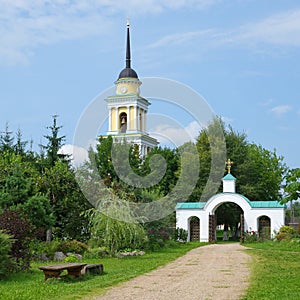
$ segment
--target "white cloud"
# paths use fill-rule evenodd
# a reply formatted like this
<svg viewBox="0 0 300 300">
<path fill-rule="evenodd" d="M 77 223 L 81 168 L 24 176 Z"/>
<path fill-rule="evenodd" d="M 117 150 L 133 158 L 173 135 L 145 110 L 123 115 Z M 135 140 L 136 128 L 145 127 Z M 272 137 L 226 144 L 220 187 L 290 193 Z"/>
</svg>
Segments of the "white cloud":
<svg viewBox="0 0 300 300">
<path fill-rule="evenodd" d="M 290 111 L 293 108 L 289 105 L 281 105 L 273 107 L 270 111 L 275 114 L 275 115 L 280 116 Z"/>
<path fill-rule="evenodd" d="M 149 129 L 149 134 L 159 140 L 161 146 L 173 147 L 177 147 L 188 141 L 194 141 L 198 136 L 201 129 L 202 129 L 198 122 L 194 121 L 190 123 L 185 127 L 174 126 L 164 124 L 158 125 L 154 128 L 150 130 Z"/>
<path fill-rule="evenodd" d="M 178 33 L 167 35 L 158 40 L 150 45 L 149 48 L 157 48 L 165 46 L 169 46 L 187 44 L 185 43 L 191 42 L 202 37 L 206 37 L 210 36 L 213 32 L 213 30 L 209 29 L 207 30 L 194 31 L 188 32 Z"/>
<path fill-rule="evenodd" d="M 267 100 L 260 102 L 259 105 L 264 106 L 268 106 L 272 104 L 273 103 L 273 99 L 267 99 Z"/>
<path fill-rule="evenodd" d="M 0 42 L 1 46 L 0 51 L 0 62 L 13 64 L 26 63 L 36 47 L 40 45 L 50 44 L 65 40 L 78 39 L 84 37 L 104 34 L 110 31 L 113 21 L 113 17 L 119 14 L 130 13 L 131 15 L 135 12 L 139 14 L 159 13 L 169 9 L 181 9 L 187 7 L 194 7 L 202 9 L 219 2 L 218 0 L 146 0 L 142 1 L 138 0 L 127 0 L 129 1 L 117 0 L 113 1 L 107 0 L 88 1 L 76 0 L 54 0 L 48 1 L 33 0 L 29 1 L 25 0 L 0 0 Z"/>
<path fill-rule="evenodd" d="M 229 117 L 223 116 L 222 115 L 221 119 L 224 123 L 228 125 L 233 122 L 233 119 Z"/>
<path fill-rule="evenodd" d="M 239 33 L 234 36 L 233 39 L 240 42 L 245 42 L 253 44 L 258 42 L 263 43 L 267 43 L 276 45 L 295 46 L 300 46 L 300 9 L 297 10 L 287 11 L 283 13 L 274 15 L 255 23 L 250 23 L 244 26 L 240 27 Z"/>
<path fill-rule="evenodd" d="M 70 144 L 66 144 L 60 148 L 59 153 L 62 154 L 70 155 L 70 156 L 72 160 L 72 164 L 76 167 L 80 166 L 81 165 L 86 161 L 88 160 L 88 154 L 87 150 L 81 147 L 75 146 Z"/>
<path fill-rule="evenodd" d="M 177 33 L 171 33 L 159 39 L 151 44 L 148 48 L 155 48 L 169 46 L 190 44 L 194 43 L 192 48 L 195 53 L 195 48 L 198 44 L 197 52 L 200 48 L 199 47 L 204 44 L 206 50 L 217 47 L 232 46 L 250 46 L 255 48 L 257 50 L 265 52 L 265 50 L 261 48 L 263 45 L 274 46 L 293 46 L 300 47 L 300 9 L 298 10 L 286 11 L 280 14 L 276 14 L 252 23 L 242 24 L 234 28 L 229 28 L 225 30 L 218 28 L 213 28 Z M 247 76 L 269 76 L 267 74 L 251 70 L 253 71 L 247 71 L 242 75 Z"/>
</svg>

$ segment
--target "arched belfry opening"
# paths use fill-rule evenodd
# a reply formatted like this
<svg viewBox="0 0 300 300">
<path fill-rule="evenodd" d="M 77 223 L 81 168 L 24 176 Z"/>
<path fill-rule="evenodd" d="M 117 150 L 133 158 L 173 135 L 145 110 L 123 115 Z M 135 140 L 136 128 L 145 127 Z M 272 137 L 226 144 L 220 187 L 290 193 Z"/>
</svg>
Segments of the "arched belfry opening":
<svg viewBox="0 0 300 300">
<path fill-rule="evenodd" d="M 226 202 L 218 206 L 215 211 L 217 231 L 217 238 L 221 240 L 221 239 L 225 241 L 232 240 L 239 240 L 241 233 L 243 230 L 241 227 L 242 224 L 241 217 L 244 213 L 242 209 L 238 204 L 231 202 Z"/>
<path fill-rule="evenodd" d="M 127 114 L 124 112 L 122 112 L 119 117 L 120 131 L 122 133 L 126 133 L 127 127 Z"/>
</svg>

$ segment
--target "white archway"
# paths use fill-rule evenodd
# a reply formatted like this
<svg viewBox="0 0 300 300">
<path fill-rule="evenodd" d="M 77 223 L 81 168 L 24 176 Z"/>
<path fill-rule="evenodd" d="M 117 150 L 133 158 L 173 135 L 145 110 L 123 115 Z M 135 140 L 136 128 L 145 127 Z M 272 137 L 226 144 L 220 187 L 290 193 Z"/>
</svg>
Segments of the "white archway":
<svg viewBox="0 0 300 300">
<path fill-rule="evenodd" d="M 206 242 L 210 241 L 209 223 L 217 208 L 224 203 L 231 202 L 239 206 L 243 211 L 243 222 L 244 232 L 254 232 L 258 233 L 259 229 L 259 217 L 264 216 L 268 217 L 270 220 L 270 231 L 271 237 L 274 236 L 274 233 L 279 231 L 280 227 L 284 225 L 284 212 L 285 206 L 280 204 L 278 201 L 251 201 L 242 195 L 235 193 L 226 193 L 228 192 L 214 195 L 206 202 L 182 203 L 178 203 L 176 207 L 176 227 L 187 230 L 190 237 L 189 226 L 189 218 L 196 215 L 200 220 L 200 241 Z"/>
</svg>

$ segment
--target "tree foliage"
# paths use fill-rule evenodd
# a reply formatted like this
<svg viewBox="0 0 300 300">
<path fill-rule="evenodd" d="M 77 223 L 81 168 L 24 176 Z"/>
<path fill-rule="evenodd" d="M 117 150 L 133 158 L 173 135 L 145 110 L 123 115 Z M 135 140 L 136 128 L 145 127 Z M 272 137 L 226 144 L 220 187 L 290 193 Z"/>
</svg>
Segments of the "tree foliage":
<svg viewBox="0 0 300 300">
<path fill-rule="evenodd" d="M 13 241 L 12 237 L 8 234 L 4 233 L 1 229 L 0 231 L 0 278 L 2 278 L 8 275 L 8 271 L 11 267 L 12 264 L 10 255 L 13 242 Z"/>
<path fill-rule="evenodd" d="M 32 237 L 44 239 L 46 230 L 53 227 L 57 237 L 70 239 L 74 238 L 85 240 L 88 238 L 87 226 L 88 220 L 80 216 L 83 211 L 91 207 L 82 194 L 75 179 L 75 174 L 68 157 L 59 154 L 59 149 L 63 145 L 64 137 L 60 133 L 61 126 L 57 126 L 57 116 L 53 116 L 53 125 L 49 127 L 51 133 L 45 136 L 48 142 L 44 148 L 46 153 L 33 153 L 32 148 L 27 149 L 27 141 L 23 141 L 21 131 L 17 130 L 16 139 L 13 138 L 13 134 L 9 129 L 7 123 L 5 129 L 0 136 L 0 213 L 4 210 L 18 210 L 22 216 L 26 216 L 32 227 Z"/>
<path fill-rule="evenodd" d="M 284 190 L 286 195 L 283 200 L 284 201 L 281 202 L 286 203 L 290 201 L 297 200 L 300 198 L 300 168 L 296 168 L 294 169 L 290 169 L 285 177 L 285 181 Z"/>
<path fill-rule="evenodd" d="M 237 133 L 230 127 L 227 129 L 223 123 L 223 129 L 226 145 L 227 158 L 230 158 L 233 162 L 231 172 L 237 179 L 237 184 L 236 188 L 237 192 L 243 194 L 252 201 L 259 200 L 280 200 L 282 196 L 280 192 L 282 181 L 287 169 L 282 157 L 277 155 L 276 150 L 271 151 L 266 149 L 261 146 L 247 141 L 247 137 L 245 133 Z M 189 201 L 199 201 L 204 188 L 208 181 L 211 164 L 211 147 L 206 128 L 199 133 L 196 143 L 199 153 L 201 169 L 199 179 L 196 187 Z M 220 184 L 222 178 L 219 178 L 220 192 L 222 188 Z M 226 172 L 224 161 L 224 173 Z M 210 126 L 215 126 L 213 122 Z"/>
<path fill-rule="evenodd" d="M 136 223 L 134 219 L 131 215 L 130 210 L 122 210 L 122 214 L 126 214 L 126 218 L 128 221 L 131 220 L 132 222 L 124 222 L 117 219 L 109 216 L 96 209 L 93 209 L 88 212 L 91 224 L 91 237 L 94 245 L 106 247 L 110 252 L 111 254 L 115 254 L 117 252 L 126 248 L 137 249 L 141 248 L 145 245 L 146 239 L 146 234 L 143 228 L 140 224 Z M 115 216 L 119 215 L 120 211 L 117 205 L 111 205 L 110 210 L 115 211 Z"/>
<path fill-rule="evenodd" d="M 19 210 L 4 210 L 0 215 L 0 230 L 2 230 L 13 237 L 14 241 L 12 245 L 11 252 L 10 254 L 16 263 L 17 270 L 25 270 L 29 269 L 30 265 L 31 255 L 29 246 L 31 240 L 33 236 L 33 227 L 26 216 Z"/>
</svg>

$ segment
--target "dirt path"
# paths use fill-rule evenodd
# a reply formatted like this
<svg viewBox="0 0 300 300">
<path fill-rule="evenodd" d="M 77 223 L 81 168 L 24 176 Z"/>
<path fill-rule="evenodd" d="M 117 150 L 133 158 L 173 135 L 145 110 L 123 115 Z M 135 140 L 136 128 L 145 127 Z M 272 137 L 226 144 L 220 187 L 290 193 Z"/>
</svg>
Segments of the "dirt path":
<svg viewBox="0 0 300 300">
<path fill-rule="evenodd" d="M 250 256 L 243 251 L 245 248 L 237 243 L 232 244 L 214 244 L 192 250 L 182 257 L 167 265 L 133 279 L 107 290 L 106 294 L 94 299 L 105 300 L 187 300 L 201 300 L 199 299 L 227 300 L 240 299 L 248 285 L 249 273 L 247 263 L 251 260 Z"/>
</svg>

